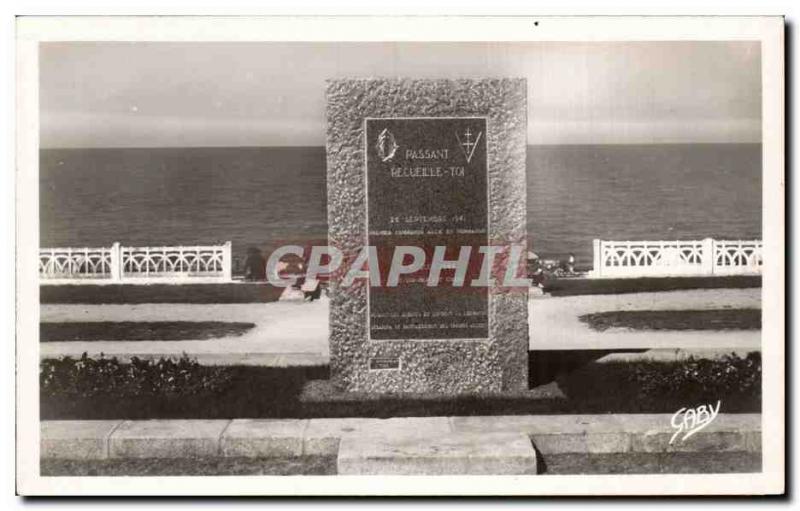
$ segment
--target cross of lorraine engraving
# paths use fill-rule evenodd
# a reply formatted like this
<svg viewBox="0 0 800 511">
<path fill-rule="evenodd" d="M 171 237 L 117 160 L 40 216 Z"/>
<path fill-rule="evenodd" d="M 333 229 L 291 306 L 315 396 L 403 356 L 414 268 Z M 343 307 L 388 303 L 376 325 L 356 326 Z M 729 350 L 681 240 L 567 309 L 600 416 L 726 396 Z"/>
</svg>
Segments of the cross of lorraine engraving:
<svg viewBox="0 0 800 511">
<path fill-rule="evenodd" d="M 457 132 L 456 137 L 459 143 L 459 147 L 460 147 L 468 163 L 470 163 L 471 159 L 474 154 L 476 148 L 482 135 L 482 132 L 479 132 L 474 142 L 470 139 L 473 135 L 473 134 L 468 127 L 463 135 L 464 135 L 464 139 L 463 143 Z"/>
</svg>

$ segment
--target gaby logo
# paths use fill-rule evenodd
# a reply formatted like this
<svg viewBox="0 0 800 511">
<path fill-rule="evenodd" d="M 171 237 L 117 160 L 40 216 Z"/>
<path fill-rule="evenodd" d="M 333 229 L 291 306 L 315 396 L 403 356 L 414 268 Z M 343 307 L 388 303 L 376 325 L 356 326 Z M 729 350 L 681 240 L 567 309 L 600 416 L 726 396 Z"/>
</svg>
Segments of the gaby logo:
<svg viewBox="0 0 800 511">
<path fill-rule="evenodd" d="M 702 405 L 696 408 L 680 408 L 672 417 L 671 424 L 676 430 L 669 442 L 670 446 L 682 433 L 683 435 L 679 441 L 684 441 L 696 433 L 709 425 L 717 416 L 721 406 L 721 401 L 717 400 L 716 409 L 712 404 Z"/>
</svg>

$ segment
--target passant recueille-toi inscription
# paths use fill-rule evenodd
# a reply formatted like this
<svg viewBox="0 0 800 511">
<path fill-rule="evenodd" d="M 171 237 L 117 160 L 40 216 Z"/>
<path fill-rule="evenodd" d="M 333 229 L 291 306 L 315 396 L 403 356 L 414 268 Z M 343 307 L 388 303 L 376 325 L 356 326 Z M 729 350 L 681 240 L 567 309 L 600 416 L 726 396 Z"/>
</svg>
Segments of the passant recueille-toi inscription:
<svg viewBox="0 0 800 511">
<path fill-rule="evenodd" d="M 391 260 L 396 246 L 412 246 L 424 251 L 426 263 L 402 276 L 396 287 L 382 285 L 368 290 L 370 340 L 483 339 L 488 338 L 488 289 L 468 286 L 478 276 L 481 266 L 481 247 L 488 246 L 488 216 L 486 119 L 478 117 L 456 118 L 369 118 L 365 120 L 365 145 L 367 177 L 368 244 L 375 247 L 382 262 Z M 466 262 L 461 272 L 451 268 L 440 269 L 436 286 L 426 286 L 431 270 L 430 262 L 438 249 L 440 260 Z M 397 261 L 411 265 L 414 261 Z"/>
</svg>

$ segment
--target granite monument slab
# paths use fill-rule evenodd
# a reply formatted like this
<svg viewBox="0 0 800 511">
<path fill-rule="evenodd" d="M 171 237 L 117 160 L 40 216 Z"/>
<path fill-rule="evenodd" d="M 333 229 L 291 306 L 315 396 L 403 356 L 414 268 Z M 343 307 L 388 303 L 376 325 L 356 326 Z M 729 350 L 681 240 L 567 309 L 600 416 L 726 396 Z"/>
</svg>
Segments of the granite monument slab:
<svg viewBox="0 0 800 511">
<path fill-rule="evenodd" d="M 331 378 L 340 390 L 383 393 L 418 392 L 450 394 L 515 391 L 527 389 L 528 353 L 527 287 L 496 278 L 498 260 L 514 267 L 513 255 L 526 252 L 526 80 L 518 79 L 419 80 L 415 79 L 336 79 L 327 83 L 327 146 L 329 245 L 342 251 L 344 262 L 332 277 L 330 320 Z M 354 280 L 352 270 L 364 267 L 367 271 Z"/>
</svg>

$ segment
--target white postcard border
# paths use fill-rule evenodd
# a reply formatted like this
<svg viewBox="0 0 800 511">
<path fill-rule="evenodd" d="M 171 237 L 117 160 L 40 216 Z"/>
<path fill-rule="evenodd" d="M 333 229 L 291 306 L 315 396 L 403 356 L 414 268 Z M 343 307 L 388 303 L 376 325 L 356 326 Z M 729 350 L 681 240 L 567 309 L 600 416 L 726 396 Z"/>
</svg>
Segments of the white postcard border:
<svg viewBox="0 0 800 511">
<path fill-rule="evenodd" d="M 17 490 L 24 495 L 107 495 L 130 494 L 165 495 L 364 495 L 368 494 L 489 495 L 581 495 L 612 494 L 643 495 L 780 493 L 784 491 L 785 417 L 784 398 L 785 316 L 784 163 L 784 29 L 782 17 L 503 17 L 499 18 L 415 17 L 324 17 L 258 18 L 235 17 L 21 17 L 17 24 L 17 241 Z M 763 412 L 762 417 L 763 470 L 762 474 L 579 476 L 465 476 L 431 477 L 349 476 L 171 477 L 166 480 L 156 477 L 39 477 L 38 316 L 38 69 L 37 46 L 39 41 L 165 41 L 585 41 L 760 40 L 762 52 L 763 214 L 764 263 L 762 295 Z"/>
</svg>

